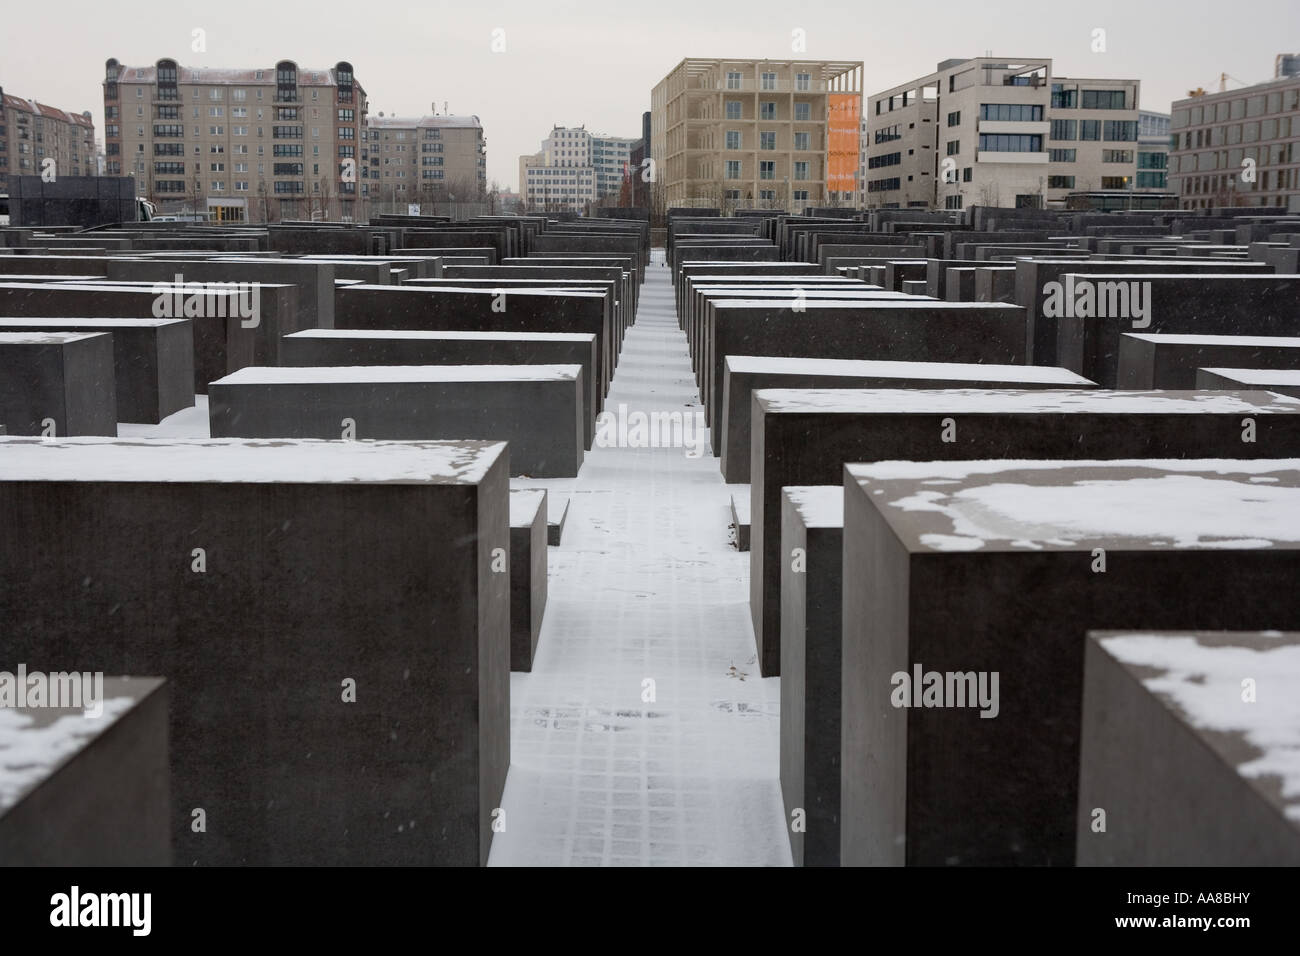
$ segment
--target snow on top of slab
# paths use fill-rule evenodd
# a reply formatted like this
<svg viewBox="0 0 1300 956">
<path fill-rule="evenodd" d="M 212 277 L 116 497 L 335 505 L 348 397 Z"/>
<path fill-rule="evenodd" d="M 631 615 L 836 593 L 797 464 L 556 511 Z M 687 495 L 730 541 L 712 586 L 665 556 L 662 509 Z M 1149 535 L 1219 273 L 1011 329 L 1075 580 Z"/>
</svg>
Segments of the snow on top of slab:
<svg viewBox="0 0 1300 956">
<path fill-rule="evenodd" d="M 828 288 L 813 286 L 807 288 L 795 287 L 760 288 L 748 289 L 733 286 L 721 288 L 696 287 L 694 291 L 700 292 L 712 300 L 721 297 L 734 298 L 740 294 L 751 298 L 774 299 L 795 298 L 806 296 L 828 301 L 849 300 L 864 298 L 877 300 L 881 299 L 894 300 L 902 297 L 913 298 L 903 293 L 865 288 L 855 288 L 837 287 Z"/>
<path fill-rule="evenodd" d="M 734 373 L 764 373 L 833 375 L 989 381 L 998 380 L 1057 384 L 1063 387 L 1090 386 L 1092 382 L 1073 372 L 1059 367 L 875 360 L 825 359 L 793 357 L 726 355 L 726 367 Z"/>
<path fill-rule="evenodd" d="M 504 442 L 470 441 L 266 440 L 226 439 L 20 438 L 0 436 L 0 480 L 67 481 L 293 483 L 472 483 L 480 481 L 507 446 Z"/>
<path fill-rule="evenodd" d="M 89 717 L 79 713 L 65 714 L 49 722 L 38 723 L 35 714 L 9 707 L 0 707 L 0 814 L 17 803 L 19 799 L 47 778 L 64 762 L 110 726 L 137 702 L 134 697 L 125 696 L 104 699 L 101 717 Z"/>
<path fill-rule="evenodd" d="M 595 340 L 594 333 L 505 332 L 485 331 L 399 330 L 326 329 L 310 329 L 289 334 L 286 338 L 337 339 L 356 340 L 382 339 L 389 340 L 448 340 L 497 341 L 538 341 L 547 342 L 568 341 L 589 343 Z"/>
<path fill-rule="evenodd" d="M 832 299 L 818 299 L 808 302 L 809 308 L 824 309 L 880 308 L 895 308 L 901 304 L 916 304 L 926 307 L 941 307 L 947 310 L 967 308 L 985 309 L 994 307 L 1007 308 L 1003 304 L 985 303 L 946 302 L 898 292 L 864 289 L 855 300 L 839 301 Z M 716 308 L 770 308 L 772 298 L 741 298 L 712 299 L 712 305 Z M 737 295 L 745 290 L 732 290 Z M 767 297 L 771 293 L 762 293 Z"/>
<path fill-rule="evenodd" d="M 211 383 L 215 385 L 279 385 L 353 383 L 496 382 L 549 381 L 574 380 L 580 376 L 582 367 L 576 364 L 556 365 L 439 365 L 280 367 L 248 366 Z"/>
<path fill-rule="evenodd" d="M 509 493 L 510 527 L 527 527 L 531 525 L 538 511 L 546 500 L 547 492 L 543 489 L 516 489 L 512 488 Z"/>
<path fill-rule="evenodd" d="M 35 317 L 0 317 L 0 329 L 22 326 L 37 326 L 54 329 L 78 327 L 111 329 L 120 328 L 158 327 L 174 324 L 184 323 L 190 320 L 183 318 L 105 318 L 89 317 L 83 318 L 63 317 L 57 318 Z"/>
<path fill-rule="evenodd" d="M 1167 282 L 1192 280 L 1197 283 L 1204 280 L 1229 279 L 1239 282 L 1256 281 L 1261 282 L 1282 279 L 1299 278 L 1295 276 L 1288 276 L 1271 273 L 1167 273 L 1144 273 L 1140 271 L 1125 273 L 1088 273 L 1086 269 L 1082 268 L 1069 273 L 1077 279 L 1085 279 L 1106 282 L 1134 280 Z M 1181 260 L 1173 259 L 1176 263 Z"/>
<path fill-rule="evenodd" d="M 699 274 L 686 277 L 691 286 L 696 289 L 715 284 L 731 287 L 753 281 L 757 284 L 805 283 L 816 284 L 834 284 L 846 286 L 854 284 L 861 286 L 866 284 L 861 280 L 820 274 L 777 274 L 761 275 Z"/>
<path fill-rule="evenodd" d="M 605 298 L 607 293 L 599 290 L 565 288 L 561 289 L 514 286 L 455 286 L 454 281 L 447 284 L 429 285 L 411 283 L 395 285 L 364 284 L 350 287 L 349 291 L 356 290 L 377 290 L 389 292 L 427 293 L 436 292 L 456 292 L 483 295 L 506 294 L 510 296 L 543 296 L 559 294 L 570 296 L 592 298 Z"/>
<path fill-rule="evenodd" d="M 1195 635 L 1151 634 L 1118 635 L 1098 639 L 1103 649 L 1125 664 L 1160 670 L 1160 675 L 1142 678 L 1143 686 L 1177 710 L 1197 730 L 1237 735 L 1258 754 L 1235 768 L 1246 779 L 1277 778 L 1285 817 L 1300 823 L 1300 695 L 1294 691 L 1300 684 L 1300 643 L 1278 632 L 1250 634 L 1253 643 L 1275 640 L 1276 646 L 1267 647 L 1232 645 L 1230 635 L 1218 635 L 1212 641 L 1203 641 Z M 1242 700 L 1242 677 L 1255 678 L 1257 699 L 1248 703 Z"/>
<path fill-rule="evenodd" d="M 748 523 L 751 512 L 751 486 L 747 483 L 734 483 L 725 485 L 727 492 L 733 503 L 734 507 L 742 521 Z"/>
<path fill-rule="evenodd" d="M 1123 333 L 1131 338 L 1163 344 L 1221 346 L 1250 346 L 1284 348 L 1300 348 L 1300 337 L 1215 334 L 1138 333 Z"/>
<path fill-rule="evenodd" d="M 848 465 L 849 476 L 871 493 L 888 494 L 887 489 L 870 487 L 873 481 L 905 480 L 926 486 L 885 503 L 891 510 L 943 516 L 944 522 L 922 521 L 921 526 L 934 529 L 918 535 L 919 544 L 937 551 L 979 550 L 991 544 L 1034 550 L 1075 547 L 1086 540 L 1119 539 L 1139 548 L 1208 548 L 1253 549 L 1300 542 L 1300 461 L 1160 460 L 1108 461 L 1023 461 L 891 462 Z M 1273 474 L 1286 483 L 1260 483 L 1258 477 Z M 1023 472 L 1049 472 L 1036 481 Z M 1005 480 L 975 480 L 1004 473 Z"/>
<path fill-rule="evenodd" d="M 15 331 L 11 332 L 0 331 L 0 345 L 54 345 L 65 344 L 94 337 L 104 333 L 76 332 L 69 331 L 63 332 Z"/>
<path fill-rule="evenodd" d="M 843 528 L 843 510 L 844 492 L 842 486 L 784 486 L 782 491 L 798 509 L 806 527 Z"/>
<path fill-rule="evenodd" d="M 1300 385 L 1300 369 L 1278 370 L 1231 368 L 1205 368 L 1204 371 L 1238 381 L 1244 384 L 1265 387 L 1272 385 Z"/>
<path fill-rule="evenodd" d="M 1300 411 L 1300 400 L 1263 392 L 1209 391 L 1156 391 L 1148 392 L 1103 390 L 1009 389 L 761 389 L 754 391 L 769 412 L 888 413 L 1019 413 L 1068 412 L 1114 414 L 1195 414 L 1213 412 L 1236 414 Z M 998 366 L 970 365 L 971 370 L 994 368 Z"/>
</svg>

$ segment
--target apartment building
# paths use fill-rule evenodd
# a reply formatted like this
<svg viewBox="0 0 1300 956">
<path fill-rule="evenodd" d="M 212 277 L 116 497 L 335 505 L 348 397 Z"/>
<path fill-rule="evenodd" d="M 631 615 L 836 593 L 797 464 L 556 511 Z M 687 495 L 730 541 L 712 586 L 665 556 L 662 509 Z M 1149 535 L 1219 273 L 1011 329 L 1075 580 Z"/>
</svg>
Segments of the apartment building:
<svg viewBox="0 0 1300 956">
<path fill-rule="evenodd" d="M 1178 193 L 1181 209 L 1200 209 L 1231 205 L 1286 206 L 1292 213 L 1300 211 L 1300 75 L 1287 75 L 1288 58 L 1280 57 L 1274 80 L 1230 91 L 1193 95 L 1173 103 L 1171 119 L 1172 139 L 1168 171 L 1170 187 Z"/>
<path fill-rule="evenodd" d="M 1139 114 L 1139 125 L 1136 176 L 1136 190 L 1141 191 L 1168 191 L 1167 173 L 1171 139 L 1171 115 L 1141 110 Z"/>
<path fill-rule="evenodd" d="M 591 163 L 595 173 L 595 189 L 597 198 L 602 201 L 615 200 L 620 193 L 624 179 L 631 162 L 631 151 L 638 142 L 637 138 L 614 137 L 598 135 L 593 135 L 591 139 Z"/>
<path fill-rule="evenodd" d="M 135 175 L 139 190 L 165 210 L 187 207 L 219 220 L 262 221 L 291 218 L 360 219 L 358 185 L 366 168 L 359 163 L 367 109 L 365 92 L 347 61 L 325 69 L 303 69 L 288 59 L 265 68 L 217 69 L 183 67 L 169 58 L 148 66 L 128 66 L 110 58 L 106 64 L 104 87 L 106 175 Z"/>
<path fill-rule="evenodd" d="M 869 97 L 866 115 L 868 126 L 866 206 L 887 208 L 908 207 L 958 209 L 973 205 L 1033 208 L 1063 207 L 1070 193 L 1131 189 L 1135 181 L 1139 120 L 1140 83 L 1131 79 L 1072 79 L 1053 75 L 1051 58 L 1011 60 L 988 57 L 944 60 L 933 73 Z"/>
<path fill-rule="evenodd" d="M 580 211 L 598 199 L 597 172 L 593 154 L 597 138 L 583 127 L 572 128 L 555 126 L 542 144 L 538 153 L 520 156 L 520 194 L 528 209 L 544 211 Z"/>
<path fill-rule="evenodd" d="M 88 111 L 78 114 L 65 111 L 7 93 L 0 86 L 0 188 L 4 185 L 8 175 L 40 175 L 44 169 L 56 175 L 98 175 L 93 115 Z M 48 158 L 54 161 L 54 166 L 43 165 Z"/>
<path fill-rule="evenodd" d="M 380 116 L 367 119 L 367 127 L 363 132 L 361 190 L 366 198 L 384 203 L 457 202 L 482 201 L 486 195 L 486 142 L 479 116 L 431 115 L 420 117 Z"/>
<path fill-rule="evenodd" d="M 730 208 L 749 206 L 796 208 L 810 204 L 853 203 L 857 192 L 863 63 L 859 61 L 684 59 L 652 90 L 652 151 L 662 202 L 669 206 L 697 205 Z"/>
</svg>

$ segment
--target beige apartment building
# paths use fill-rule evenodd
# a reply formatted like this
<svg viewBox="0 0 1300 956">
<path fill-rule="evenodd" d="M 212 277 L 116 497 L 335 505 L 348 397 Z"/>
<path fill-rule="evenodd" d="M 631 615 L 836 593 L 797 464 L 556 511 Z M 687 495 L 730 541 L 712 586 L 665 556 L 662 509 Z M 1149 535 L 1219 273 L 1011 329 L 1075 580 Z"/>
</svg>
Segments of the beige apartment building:
<svg viewBox="0 0 1300 956">
<path fill-rule="evenodd" d="M 972 205 L 1033 208 L 1063 208 L 1070 194 L 1134 189 L 1139 127 L 1140 81 L 1131 79 L 1076 79 L 1054 76 L 1051 59 L 982 58 L 944 60 L 933 73 L 868 97 L 866 113 L 867 124 L 865 205 L 870 208 L 926 208 L 959 209 Z"/>
<path fill-rule="evenodd" d="M 431 115 L 420 117 L 380 116 L 368 118 L 362 156 L 365 173 L 361 181 L 363 194 L 372 201 L 388 205 L 406 203 L 480 202 L 486 197 L 486 146 L 482 124 L 477 116 Z"/>
<path fill-rule="evenodd" d="M 40 175 L 44 169 L 48 173 L 78 176 L 98 174 L 93 117 L 90 112 L 72 113 L 9 94 L 0 87 L 0 187 L 4 186 L 8 175 Z M 46 159 L 54 161 L 52 166 L 43 164 Z"/>
<path fill-rule="evenodd" d="M 181 67 L 175 60 L 162 59 L 149 66 L 127 66 L 111 58 L 106 64 L 104 88 L 106 175 L 135 175 L 139 193 L 155 201 L 163 212 L 188 209 L 228 221 L 273 221 L 293 218 L 364 219 L 359 203 L 363 169 L 360 156 L 367 108 L 365 94 L 347 61 L 325 69 L 302 69 L 287 59 L 267 68 L 219 69 Z"/>
<path fill-rule="evenodd" d="M 1300 212 L 1300 76 L 1283 69 L 1284 63 L 1295 69 L 1294 58 L 1278 57 L 1277 76 L 1271 81 L 1231 91 L 1203 93 L 1172 103 L 1172 143 L 1168 172 L 1170 187 L 1178 193 L 1181 209 L 1199 209 L 1237 205 L 1286 206 L 1290 212 Z"/>
<path fill-rule="evenodd" d="M 659 195 L 666 206 L 773 207 L 795 209 L 807 204 L 852 203 L 856 195 L 859 164 L 863 65 L 862 61 L 684 59 L 652 90 L 651 149 Z"/>
</svg>

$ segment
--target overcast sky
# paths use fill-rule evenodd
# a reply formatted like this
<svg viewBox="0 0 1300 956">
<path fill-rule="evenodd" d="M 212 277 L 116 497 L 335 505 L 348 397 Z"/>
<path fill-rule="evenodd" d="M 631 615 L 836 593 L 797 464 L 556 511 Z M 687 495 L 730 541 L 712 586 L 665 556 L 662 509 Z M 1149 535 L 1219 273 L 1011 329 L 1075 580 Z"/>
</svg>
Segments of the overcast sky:
<svg viewBox="0 0 1300 956">
<path fill-rule="evenodd" d="M 475 0 L 430 3 L 248 0 L 209 3 L 64 0 L 5 4 L 0 84 L 8 92 L 72 111 L 91 110 L 102 138 L 102 64 L 111 56 L 128 65 L 150 65 L 165 56 L 191 67 L 271 67 L 282 58 L 317 70 L 350 60 L 367 94 L 372 114 L 422 115 L 446 102 L 451 112 L 480 116 L 488 145 L 488 178 L 514 189 L 520 154 L 534 152 L 553 124 L 578 126 L 613 136 L 636 137 L 654 85 L 683 57 L 805 58 L 864 61 L 868 95 L 932 71 L 940 60 L 990 54 L 1001 57 L 1052 57 L 1057 75 L 1140 79 L 1143 108 L 1166 112 L 1172 100 L 1199 86 L 1214 90 L 1223 71 L 1247 84 L 1271 78 L 1275 54 L 1300 51 L 1300 0 L 1251 0 L 1230 4 L 1200 0 L 1137 0 L 1078 3 L 923 0 L 776 2 L 772 0 L 655 0 L 641 4 L 620 0 Z M 790 52 L 794 29 L 806 31 L 806 54 Z M 1092 53 L 1093 30 L 1105 29 L 1106 52 Z M 206 52 L 192 52 L 193 30 L 206 31 Z M 505 52 L 491 51 L 495 29 L 504 29 Z"/>
</svg>

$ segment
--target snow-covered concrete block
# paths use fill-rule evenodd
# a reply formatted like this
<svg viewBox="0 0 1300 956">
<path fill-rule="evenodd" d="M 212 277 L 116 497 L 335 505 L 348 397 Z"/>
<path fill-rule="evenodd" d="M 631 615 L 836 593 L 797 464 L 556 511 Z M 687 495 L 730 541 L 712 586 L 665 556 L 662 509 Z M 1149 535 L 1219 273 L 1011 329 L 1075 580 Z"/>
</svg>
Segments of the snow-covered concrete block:
<svg viewBox="0 0 1300 956">
<path fill-rule="evenodd" d="M 751 452 L 752 393 L 760 389 L 879 388 L 938 388 L 1091 389 L 1094 384 L 1069 370 L 1019 365 L 968 364 L 730 355 L 726 357 L 722 408 L 717 426 L 712 431 L 720 456 L 724 482 L 750 482 Z"/>
<path fill-rule="evenodd" d="M 12 435 L 43 435 L 49 437 L 73 435 L 117 435 L 117 400 L 112 336 L 99 332 L 45 331 L 0 331 L 0 420 Z"/>
<path fill-rule="evenodd" d="M 617 356 L 616 341 L 605 294 L 598 292 L 559 292 L 522 289 L 443 290 L 408 286 L 357 285 L 336 291 L 336 329 L 543 332 L 585 333 L 595 335 L 600 362 L 600 392 L 606 395 Z"/>
<path fill-rule="evenodd" d="M 1092 632 L 1086 645 L 1076 861 L 1082 866 L 1300 866 L 1300 632 L 1120 632 Z"/>
<path fill-rule="evenodd" d="M 511 670 L 531 672 L 545 610 L 547 595 L 547 491 L 543 489 L 515 489 L 510 491 L 510 570 Z"/>
<path fill-rule="evenodd" d="M 211 384 L 208 407 L 212 437 L 415 440 L 467 438 L 509 442 L 512 473 L 537 477 L 575 477 L 584 455 L 583 389 L 581 365 L 422 365 L 342 367 L 246 368 Z"/>
<path fill-rule="evenodd" d="M 168 690 L 163 679 L 107 677 L 89 672 L 44 673 L 6 662 L 13 670 L 0 672 L 0 866 L 169 866 L 172 862 L 168 751 Z"/>
<path fill-rule="evenodd" d="M 1203 274 L 1180 276 L 1143 274 L 1139 269 L 1126 274 L 1090 274 L 1086 265 L 1063 277 L 1061 294 L 1044 302 L 1044 311 L 1057 314 L 1057 362 L 1108 388 L 1117 387 L 1120 335 L 1129 332 L 1286 336 L 1300 335 L 1300 317 L 1295 306 L 1300 299 L 1300 276 Z"/>
<path fill-rule="evenodd" d="M 132 671 L 165 675 L 171 687 L 172 808 L 169 829 L 178 864 L 478 864 L 486 860 L 509 759 L 509 510 L 507 448 L 502 443 L 78 439 L 56 440 L 0 438 L 0 509 L 7 517 L 7 534 L 0 536 L 0 619 L 5 622 L 5 656 L 40 671 Z"/>
<path fill-rule="evenodd" d="M 1125 333 L 1120 336 L 1118 379 L 1118 387 L 1128 389 L 1188 389 L 1197 387 L 1197 369 L 1212 367 L 1257 369 L 1300 369 L 1300 337 Z"/>
<path fill-rule="evenodd" d="M 844 466 L 842 862 L 846 865 L 1073 865 L 1075 861 L 1086 632 L 1090 630 L 1189 627 L 1197 630 L 1295 628 L 1300 620 L 1300 595 L 1292 585 L 1300 569 L 1300 461 L 1164 460 L 903 462 Z"/>
<path fill-rule="evenodd" d="M 88 333 L 108 333 L 112 337 L 116 388 L 117 416 L 121 422 L 156 424 L 171 414 L 194 404 L 194 350 L 192 321 L 187 319 L 27 318 L 23 319 L 0 318 L 0 332 L 29 331 L 74 331 Z"/>
<path fill-rule="evenodd" d="M 761 300 L 713 300 L 706 311 L 705 379 L 701 391 L 710 414 L 722 406 L 723 362 L 727 355 L 773 356 L 966 363 L 1025 364 L 1027 335 L 1023 311 L 1018 306 L 988 303 L 954 303 L 919 300 L 893 293 L 899 300 L 865 299 L 859 302 L 804 301 L 798 309 Z"/>
<path fill-rule="evenodd" d="M 1203 389 L 1225 390 L 1236 389 L 1258 389 L 1300 399 L 1300 370 L 1209 367 L 1197 369 L 1197 387 Z"/>
<path fill-rule="evenodd" d="M 841 641 L 843 493 L 842 486 L 794 486 L 783 489 L 782 506 L 781 586 L 782 590 L 780 710 L 780 779 L 793 860 L 796 866 L 838 866 L 840 861 Z"/>
<path fill-rule="evenodd" d="M 815 390 L 775 389 L 755 391 L 751 445 L 751 608 L 764 676 L 773 676 L 779 667 L 780 573 L 777 555 L 780 530 L 780 489 L 786 485 L 841 482 L 844 462 L 1000 458 L 1104 459 L 1141 457 L 1244 458 L 1300 456 L 1300 402 L 1262 392 L 1119 392 L 1100 390 L 987 390 L 961 389 Z"/>
<path fill-rule="evenodd" d="M 574 333 L 520 333 L 502 332 L 321 329 L 294 333 L 283 340 L 284 365 L 292 367 L 316 366 L 489 365 L 581 365 L 583 373 L 583 414 L 585 425 L 585 447 L 590 450 L 594 437 L 596 416 L 604 405 L 597 385 L 598 360 L 595 335 Z"/>
</svg>

